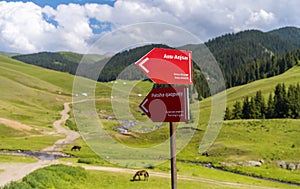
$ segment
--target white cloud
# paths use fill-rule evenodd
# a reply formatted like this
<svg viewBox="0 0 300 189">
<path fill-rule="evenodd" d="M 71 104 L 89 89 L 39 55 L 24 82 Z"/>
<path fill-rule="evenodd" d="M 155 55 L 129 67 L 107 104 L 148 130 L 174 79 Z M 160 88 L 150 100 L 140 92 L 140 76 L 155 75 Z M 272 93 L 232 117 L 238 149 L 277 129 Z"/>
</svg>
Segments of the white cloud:
<svg viewBox="0 0 300 189">
<path fill-rule="evenodd" d="M 43 35 L 54 30 L 54 27 L 43 20 L 42 15 L 42 9 L 38 6 L 32 3 L 19 3 L 21 2 L 12 3 L 0 2 L 0 29 L 1 33 L 0 38 L 1 42 L 5 49 L 12 50 L 20 52 L 32 51 L 36 51 L 43 47 Z"/>
<path fill-rule="evenodd" d="M 115 3 L 114 11 L 113 12 L 112 21 L 118 25 L 124 25 L 137 23 L 144 22 L 161 22 L 173 24 L 178 24 L 177 18 L 173 16 L 170 12 L 162 10 L 159 6 L 160 5 L 155 6 L 156 4 L 157 3 L 150 4 L 151 1 L 136 1 L 120 0 Z"/>
<path fill-rule="evenodd" d="M 82 6 L 74 4 L 70 4 L 68 5 L 59 5 L 57 8 L 57 12 L 55 15 L 55 20 L 56 20 L 58 24 L 56 32 L 60 39 L 59 40 L 60 46 L 66 46 L 70 48 L 70 50 L 75 51 L 84 51 L 88 46 L 86 40 L 93 36 L 92 30 L 89 24 L 89 20 L 86 14 L 85 8 Z"/>
<path fill-rule="evenodd" d="M 274 14 L 271 12 L 266 12 L 265 10 L 261 9 L 259 11 L 253 12 L 251 13 L 250 17 L 246 23 L 246 26 L 253 26 L 251 27 L 259 26 L 268 25 L 272 23 L 275 19 Z"/>
<path fill-rule="evenodd" d="M 196 43 L 198 44 L 202 42 L 198 38 L 191 34 L 187 31 L 173 25 L 151 22 L 146 22 L 144 23 L 134 24 L 122 27 L 117 30 L 107 33 L 101 37 L 99 41 L 96 41 L 94 46 L 90 49 L 90 53 L 99 52 L 103 54 L 109 52 L 119 52 L 131 48 L 147 44 L 160 43 L 169 45 L 174 47 L 189 44 Z"/>
<path fill-rule="evenodd" d="M 74 4 L 60 5 L 55 8 L 47 6 L 41 7 L 33 3 L 13 2 L 0 1 L 0 51 L 32 52 L 43 51 L 58 51 L 63 50 L 68 51 L 85 52 L 95 39 L 106 34 L 109 28 L 113 29 L 132 24 L 144 22 L 158 22 L 170 24 L 181 27 L 197 36 L 203 41 L 230 32 L 236 32 L 247 29 L 258 29 L 266 31 L 287 25 L 300 26 L 300 18 L 298 15 L 298 8 L 300 4 L 299 0 L 267 0 L 263 1 L 257 0 L 246 0 L 242 1 L 234 0 L 154 0 L 150 1 L 146 0 L 119 0 L 115 2 L 114 7 L 96 3 L 82 5 Z M 170 31 L 165 31 L 162 33 L 155 33 L 155 28 L 138 32 L 138 27 L 135 32 L 127 36 L 143 41 L 156 40 L 169 39 L 173 45 L 175 41 L 170 36 L 177 36 Z M 95 29 L 104 31 L 100 35 L 93 33 Z M 91 23 L 91 19 L 97 20 L 99 23 Z M 149 39 L 144 39 L 146 35 Z"/>
<path fill-rule="evenodd" d="M 114 10 L 113 9 L 113 8 L 107 5 L 93 4 L 86 4 L 85 6 L 86 12 L 88 17 L 95 18 L 100 21 L 108 21 L 112 20 L 112 14 Z"/>
<path fill-rule="evenodd" d="M 1 35 L 0 33 L 1 47 L 3 50 L 20 52 L 32 52 L 48 50 L 54 51 L 57 50 L 62 50 L 83 51 L 87 46 L 85 40 L 93 35 L 86 16 L 84 8 L 78 5 L 71 4 L 67 6 L 66 5 L 58 6 L 56 11 L 49 7 L 41 8 L 33 3 L 11 2 L 10 3 L 2 2 L 0 4 L 0 27 Z M 56 26 L 52 23 L 47 22 L 45 16 L 54 20 L 58 25 Z"/>
</svg>

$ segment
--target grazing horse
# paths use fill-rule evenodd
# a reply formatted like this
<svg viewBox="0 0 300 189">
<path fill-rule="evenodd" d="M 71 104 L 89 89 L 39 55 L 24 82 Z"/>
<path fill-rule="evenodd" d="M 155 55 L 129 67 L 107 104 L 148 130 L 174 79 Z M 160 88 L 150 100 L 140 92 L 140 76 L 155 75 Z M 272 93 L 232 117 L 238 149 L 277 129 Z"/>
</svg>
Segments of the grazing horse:
<svg viewBox="0 0 300 189">
<path fill-rule="evenodd" d="M 133 177 L 133 181 L 136 181 L 136 177 L 138 176 L 138 180 L 141 180 L 140 176 L 144 176 L 144 180 L 148 180 L 149 176 L 149 173 L 145 170 L 139 170 L 141 171 L 137 171 Z"/>
<path fill-rule="evenodd" d="M 81 150 L 81 146 L 78 146 L 76 145 L 72 147 L 71 150 L 71 151 L 75 150 L 76 152 L 76 150 L 80 151 Z"/>
</svg>

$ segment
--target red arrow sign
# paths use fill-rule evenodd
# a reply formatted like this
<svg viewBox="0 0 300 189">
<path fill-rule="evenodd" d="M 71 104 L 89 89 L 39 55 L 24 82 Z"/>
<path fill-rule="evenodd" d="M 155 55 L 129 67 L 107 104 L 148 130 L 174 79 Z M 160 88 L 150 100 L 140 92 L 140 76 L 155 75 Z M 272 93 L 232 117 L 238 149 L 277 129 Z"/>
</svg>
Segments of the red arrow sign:
<svg viewBox="0 0 300 189">
<path fill-rule="evenodd" d="M 135 63 L 148 77 L 152 79 L 152 81 L 158 84 L 192 84 L 192 52 L 183 50 L 166 49 L 160 48 L 154 48 L 144 56 Z"/>
<path fill-rule="evenodd" d="M 154 122 L 187 122 L 189 119 L 189 111 L 188 88 L 184 86 L 180 86 L 178 87 L 158 88 L 152 89 L 150 93 L 146 97 L 139 106 L 144 113 Z"/>
</svg>

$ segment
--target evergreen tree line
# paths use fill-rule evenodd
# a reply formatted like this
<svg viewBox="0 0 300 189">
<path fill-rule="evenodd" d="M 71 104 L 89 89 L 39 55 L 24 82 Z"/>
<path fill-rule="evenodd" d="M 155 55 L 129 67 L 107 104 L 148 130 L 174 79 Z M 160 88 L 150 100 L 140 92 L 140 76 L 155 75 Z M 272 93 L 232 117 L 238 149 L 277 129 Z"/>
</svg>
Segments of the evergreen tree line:
<svg viewBox="0 0 300 189">
<path fill-rule="evenodd" d="M 296 64 L 299 59 L 299 53 L 300 43 L 299 36 L 300 32 L 299 28 L 288 27 L 277 30 L 274 30 L 270 32 L 264 32 L 257 30 L 246 30 L 241 32 L 224 35 L 208 41 L 205 44 L 213 54 L 222 69 L 226 82 L 226 87 L 228 88 L 245 84 L 257 80 L 274 76 L 282 73 Z"/>
<path fill-rule="evenodd" d="M 257 119 L 268 118 L 266 119 L 275 118 L 291 118 L 296 119 L 300 118 L 300 84 L 294 85 L 290 85 L 286 88 L 285 83 L 280 84 L 276 85 L 274 91 L 269 94 L 267 101 L 264 98 L 261 91 L 257 91 L 255 96 L 251 97 L 246 96 L 242 101 L 236 101 L 231 110 L 229 107 L 226 108 L 224 120 L 241 119 Z"/>
<path fill-rule="evenodd" d="M 233 68 L 227 68 L 229 72 L 228 71 L 225 75 L 227 88 L 228 88 L 245 84 L 257 80 L 272 77 L 281 74 L 289 69 L 295 65 L 299 64 L 300 56 L 300 49 L 297 49 L 297 50 L 290 52 L 280 56 L 278 55 L 273 55 L 259 59 L 256 60 L 251 63 L 245 65 L 241 65 L 237 64 L 235 68 L 239 68 L 232 71 L 229 70 Z"/>
<path fill-rule="evenodd" d="M 282 73 L 295 65 L 300 65 L 300 49 L 293 51 L 294 46 L 288 47 L 286 42 L 274 38 L 266 37 L 264 33 L 256 31 L 250 31 L 241 33 L 236 35 L 230 34 L 223 36 L 216 40 L 206 43 L 216 58 L 224 74 L 227 88 L 242 85 L 257 80 L 274 76 Z M 152 44 L 132 49 L 126 50 L 117 54 L 110 58 L 105 58 L 98 61 L 94 61 L 88 62 L 81 68 L 80 72 L 75 72 L 83 55 L 74 53 L 58 53 L 44 52 L 26 55 L 21 55 L 12 57 L 27 63 L 55 70 L 78 75 L 103 82 L 107 82 L 118 79 L 123 79 L 134 80 L 145 79 L 145 74 L 138 69 L 133 63 L 135 62 L 155 47 L 160 48 L 172 48 L 162 44 Z M 208 85 L 206 73 L 193 63 L 193 77 L 195 90 L 198 94 L 198 99 L 200 100 L 225 89 L 211 88 L 218 85 Z M 213 67 L 212 67 L 209 74 L 210 84 L 218 83 L 217 76 L 214 76 Z"/>
<path fill-rule="evenodd" d="M 73 56 L 76 56 L 77 61 L 67 59 L 64 55 L 60 53 L 50 52 L 39 52 L 41 53 L 29 54 L 13 56 L 12 58 L 27 63 L 54 70 L 58 71 L 65 72 L 75 75 L 79 63 L 83 55 L 73 53 Z"/>
</svg>

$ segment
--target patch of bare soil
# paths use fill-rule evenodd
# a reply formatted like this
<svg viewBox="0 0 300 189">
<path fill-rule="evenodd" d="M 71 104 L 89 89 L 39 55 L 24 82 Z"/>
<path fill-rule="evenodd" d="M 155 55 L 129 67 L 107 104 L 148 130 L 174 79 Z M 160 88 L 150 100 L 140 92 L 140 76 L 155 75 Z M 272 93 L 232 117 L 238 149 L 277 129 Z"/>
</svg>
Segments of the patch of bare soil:
<svg viewBox="0 0 300 189">
<path fill-rule="evenodd" d="M 33 129 L 31 126 L 21 123 L 17 121 L 11 120 L 4 118 L 0 118 L 0 123 L 10 127 L 17 130 L 22 130 L 29 131 Z"/>
</svg>

